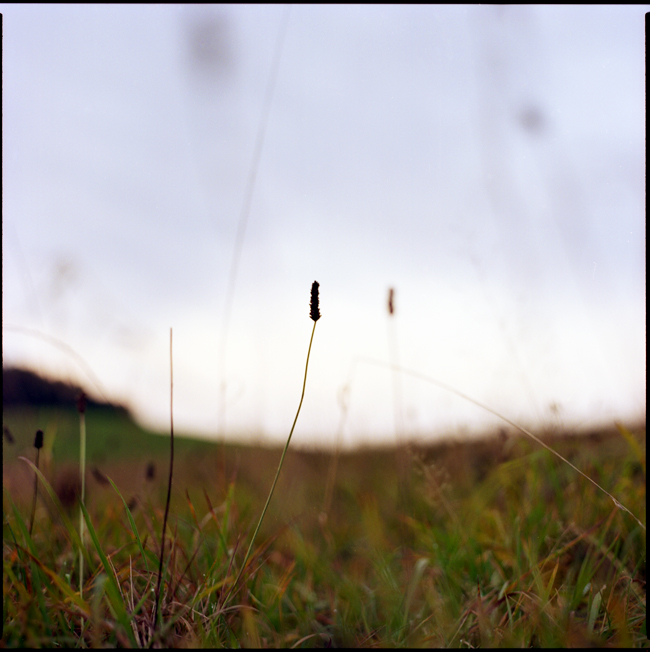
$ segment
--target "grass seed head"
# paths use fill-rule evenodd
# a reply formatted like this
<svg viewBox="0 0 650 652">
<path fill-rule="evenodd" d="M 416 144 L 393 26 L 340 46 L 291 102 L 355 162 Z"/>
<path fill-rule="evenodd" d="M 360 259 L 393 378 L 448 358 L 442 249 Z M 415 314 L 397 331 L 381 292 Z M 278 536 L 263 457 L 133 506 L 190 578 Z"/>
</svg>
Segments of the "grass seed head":
<svg viewBox="0 0 650 652">
<path fill-rule="evenodd" d="M 147 481 L 151 481 L 155 478 L 155 474 L 156 470 L 155 465 L 152 461 L 147 464 L 145 475 Z"/>
<path fill-rule="evenodd" d="M 316 322 L 320 318 L 319 303 L 319 283 L 315 280 L 312 285 L 311 291 L 310 312 L 310 318 Z"/>
<path fill-rule="evenodd" d="M 390 287 L 389 291 L 388 302 L 388 311 L 390 315 L 394 315 L 394 289 Z"/>
<path fill-rule="evenodd" d="M 67 510 L 72 510 L 76 504 L 81 495 L 81 480 L 76 469 L 72 467 L 65 467 L 54 480 L 53 488 L 62 506 Z"/>
<path fill-rule="evenodd" d="M 97 467 L 93 466 L 91 470 L 92 474 L 94 478 L 100 485 L 105 486 L 109 486 L 109 481 L 106 475 Z"/>
<path fill-rule="evenodd" d="M 15 443 L 15 439 L 11 431 L 8 427 L 3 425 L 3 435 L 9 444 L 13 444 Z"/>
</svg>

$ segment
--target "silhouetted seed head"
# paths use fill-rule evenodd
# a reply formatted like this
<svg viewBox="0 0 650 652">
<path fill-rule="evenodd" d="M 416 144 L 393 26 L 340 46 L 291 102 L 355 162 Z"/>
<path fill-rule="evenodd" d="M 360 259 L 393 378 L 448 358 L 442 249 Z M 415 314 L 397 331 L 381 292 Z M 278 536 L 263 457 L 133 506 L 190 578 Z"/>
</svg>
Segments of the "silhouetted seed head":
<svg viewBox="0 0 650 652">
<path fill-rule="evenodd" d="M 94 478 L 100 485 L 104 486 L 108 486 L 109 482 L 107 476 L 102 472 L 95 466 L 91 470 Z"/>
<path fill-rule="evenodd" d="M 82 414 L 85 412 L 86 406 L 87 397 L 83 391 L 80 392 L 77 402 L 77 408 L 80 414 Z"/>
<path fill-rule="evenodd" d="M 81 494 L 81 482 L 77 469 L 69 468 L 65 468 L 54 481 L 53 487 L 57 496 L 63 507 L 69 510 L 73 508 Z"/>
<path fill-rule="evenodd" d="M 319 282 L 314 281 L 312 285 L 311 291 L 310 312 L 310 318 L 316 322 L 320 318 L 319 305 Z"/>
<path fill-rule="evenodd" d="M 34 446 L 37 450 L 43 447 L 43 431 L 39 429 L 36 433 L 34 442 Z"/>
<path fill-rule="evenodd" d="M 10 444 L 14 444 L 15 442 L 13 435 L 10 430 L 7 426 L 3 426 L 3 435 L 8 442 Z"/>
<path fill-rule="evenodd" d="M 146 468 L 146 480 L 149 481 L 153 480 L 155 476 L 155 465 L 153 462 L 149 462 Z"/>
<path fill-rule="evenodd" d="M 390 315 L 394 315 L 394 302 L 393 304 L 394 296 L 394 289 L 390 287 L 389 291 L 388 302 L 388 310 Z"/>
</svg>

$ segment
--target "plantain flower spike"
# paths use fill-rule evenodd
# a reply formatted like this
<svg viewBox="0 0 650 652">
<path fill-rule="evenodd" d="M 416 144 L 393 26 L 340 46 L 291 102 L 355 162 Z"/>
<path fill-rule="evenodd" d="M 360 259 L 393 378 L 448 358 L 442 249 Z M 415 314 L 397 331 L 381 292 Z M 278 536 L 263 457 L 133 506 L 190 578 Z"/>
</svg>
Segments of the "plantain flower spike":
<svg viewBox="0 0 650 652">
<path fill-rule="evenodd" d="M 389 291 L 388 304 L 388 310 L 390 315 L 394 315 L 394 289 L 390 287 Z"/>
<path fill-rule="evenodd" d="M 43 431 L 39 429 L 36 433 L 34 442 L 34 446 L 37 450 L 43 447 Z"/>
<path fill-rule="evenodd" d="M 319 282 L 314 281 L 312 285 L 311 291 L 310 312 L 310 318 L 315 322 L 320 319 L 319 302 Z"/>
<path fill-rule="evenodd" d="M 81 414 L 85 413 L 87 400 L 87 397 L 83 391 L 81 391 L 78 397 L 77 402 L 77 408 L 79 413 Z"/>
</svg>

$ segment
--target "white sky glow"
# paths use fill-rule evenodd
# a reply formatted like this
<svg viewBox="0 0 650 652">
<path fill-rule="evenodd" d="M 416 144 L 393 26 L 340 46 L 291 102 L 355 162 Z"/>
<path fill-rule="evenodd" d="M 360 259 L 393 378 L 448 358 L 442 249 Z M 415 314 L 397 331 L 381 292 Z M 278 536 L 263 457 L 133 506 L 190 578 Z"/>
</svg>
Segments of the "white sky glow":
<svg viewBox="0 0 650 652">
<path fill-rule="evenodd" d="M 587 426 L 645 415 L 645 256 L 644 13 L 648 7 L 306 6 L 234 6 L 20 5 L 0 5 L 4 20 L 3 247 L 3 364 L 24 365 L 92 387 L 84 370 L 70 355 L 21 329 L 33 329 L 66 343 L 83 357 L 112 400 L 125 401 L 144 424 L 165 430 L 169 416 L 169 327 L 174 329 L 175 428 L 206 437 L 219 436 L 221 374 L 226 382 L 225 436 L 252 441 L 284 442 L 298 406 L 310 333 L 309 292 L 313 279 L 320 282 L 322 318 L 316 328 L 304 404 L 293 441 L 296 445 L 382 443 L 396 440 L 396 414 L 403 436 L 429 438 L 499 425 L 495 417 L 423 380 L 401 375 L 397 383 L 389 369 L 360 360 L 392 361 L 451 386 L 526 425 Z M 286 30 L 237 274 L 224 361 L 220 359 L 226 297 L 236 235 L 278 36 L 285 19 Z M 388 287 L 395 287 L 396 313 L 391 320 L 386 310 Z"/>
</svg>

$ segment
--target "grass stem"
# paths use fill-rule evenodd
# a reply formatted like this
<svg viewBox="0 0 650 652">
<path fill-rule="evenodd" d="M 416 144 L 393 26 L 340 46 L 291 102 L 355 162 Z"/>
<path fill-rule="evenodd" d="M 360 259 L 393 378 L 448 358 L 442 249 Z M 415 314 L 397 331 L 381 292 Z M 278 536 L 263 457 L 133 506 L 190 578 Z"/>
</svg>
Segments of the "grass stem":
<svg viewBox="0 0 650 652">
<path fill-rule="evenodd" d="M 29 530 L 30 537 L 32 535 L 38 491 L 38 475 L 35 475 L 34 486 L 34 494 L 30 519 Z M 36 449 L 36 454 L 35 465 L 38 470 L 39 464 L 40 450 L 43 445 L 43 430 L 38 430 L 35 436 L 34 446 Z"/>
<path fill-rule="evenodd" d="M 155 631 L 159 607 L 164 553 L 165 541 L 165 535 L 169 511 L 173 474 L 174 452 L 173 402 L 173 361 L 172 338 L 172 330 L 170 327 L 170 432 L 171 438 L 170 461 L 168 489 L 162 531 L 158 579 L 156 591 L 156 595 L 153 624 L 152 630 Z M 149 645 L 153 644 L 153 636 Z"/>
<path fill-rule="evenodd" d="M 264 507 L 251 540 L 239 572 L 229 591 L 223 604 L 225 605 L 236 587 L 241 577 L 251 553 L 256 538 L 269 505 L 280 474 L 281 469 L 295 428 L 304 398 L 306 385 L 309 361 L 315 329 L 317 321 L 320 317 L 318 306 L 318 283 L 314 282 L 312 289 L 312 294 L 311 311 L 310 315 L 314 322 L 307 355 L 301 398 L 287 441 L 283 450 L 281 458 L 269 493 Z"/>
<path fill-rule="evenodd" d="M 79 561 L 79 583 L 80 597 L 83 597 L 83 587 L 84 567 L 83 548 L 85 529 L 85 523 L 82 510 L 81 505 L 85 500 L 85 477 L 86 455 L 86 428 L 85 419 L 86 397 L 82 391 L 78 399 L 77 405 L 79 413 L 80 427 L 80 478 L 81 490 L 79 512 L 79 534 L 80 538 Z"/>
<path fill-rule="evenodd" d="M 400 374 L 394 369 L 399 368 L 398 341 L 395 322 L 395 307 L 394 303 L 395 293 L 394 288 L 390 287 L 388 297 L 388 334 L 390 358 L 393 369 L 392 377 L 395 432 L 395 436 L 397 452 L 396 456 L 399 468 L 398 479 L 398 499 L 404 508 L 408 505 L 409 477 L 408 469 L 409 455 L 408 445 L 405 440 L 402 396 Z"/>
</svg>

